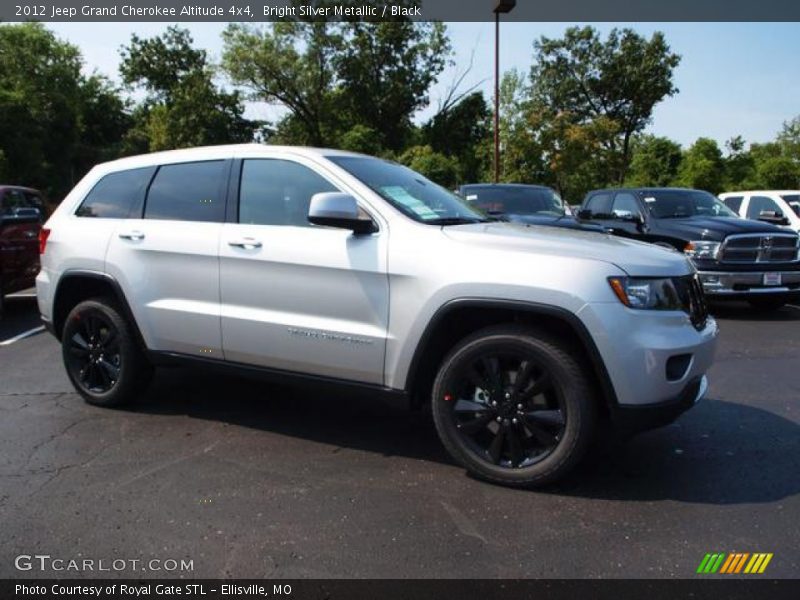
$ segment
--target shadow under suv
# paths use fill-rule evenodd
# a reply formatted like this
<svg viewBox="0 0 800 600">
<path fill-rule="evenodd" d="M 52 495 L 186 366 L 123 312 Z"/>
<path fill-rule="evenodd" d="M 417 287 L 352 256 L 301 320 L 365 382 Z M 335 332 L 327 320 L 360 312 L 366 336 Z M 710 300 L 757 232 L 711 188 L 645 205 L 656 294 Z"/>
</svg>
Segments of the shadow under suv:
<svg viewBox="0 0 800 600">
<path fill-rule="evenodd" d="M 246 145 L 183 150 L 124 159 L 95 167 L 64 200 L 45 227 L 41 274 L 37 278 L 38 304 L 45 324 L 61 342 L 65 369 L 76 390 L 90 403 L 111 407 L 135 400 L 157 365 L 188 362 L 287 380 L 332 384 L 352 390 L 430 404 L 440 439 L 455 460 L 483 479 L 515 486 L 541 485 L 561 477 L 580 460 L 599 422 L 606 419 L 629 431 L 665 424 L 693 405 L 704 395 L 717 337 L 717 324 L 707 314 L 694 269 L 685 256 L 610 236 L 489 220 L 455 195 L 405 167 L 385 160 L 335 150 Z"/>
</svg>

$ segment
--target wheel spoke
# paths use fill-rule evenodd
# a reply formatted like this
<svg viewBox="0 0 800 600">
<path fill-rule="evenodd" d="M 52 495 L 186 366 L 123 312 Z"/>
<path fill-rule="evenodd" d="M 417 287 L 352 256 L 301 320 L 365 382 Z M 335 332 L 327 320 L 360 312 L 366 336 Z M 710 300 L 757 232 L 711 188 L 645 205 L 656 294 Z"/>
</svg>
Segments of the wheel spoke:
<svg viewBox="0 0 800 600">
<path fill-rule="evenodd" d="M 519 369 L 516 374 L 515 379 L 511 393 L 516 396 L 523 390 L 528 383 L 534 366 L 533 361 L 527 360 L 521 364 Z"/>
<path fill-rule="evenodd" d="M 487 407 L 483 404 L 473 401 L 474 400 L 459 399 L 455 404 L 453 408 L 454 412 L 482 412 L 487 410 Z"/>
<path fill-rule="evenodd" d="M 489 384 L 497 388 L 501 387 L 502 383 L 500 378 L 498 361 L 496 357 L 482 357 L 481 362 L 486 377 L 485 378 Z"/>
<path fill-rule="evenodd" d="M 493 415 L 487 412 L 487 413 L 481 415 L 470 421 L 459 423 L 457 425 L 458 430 L 468 435 L 473 435 L 487 426 L 493 419 Z"/>
<path fill-rule="evenodd" d="M 505 440 L 506 431 L 506 427 L 500 427 L 495 436 L 488 450 L 489 456 L 494 464 L 498 464 L 501 458 Z"/>
<path fill-rule="evenodd" d="M 516 428 L 512 427 L 508 429 L 507 436 L 508 440 L 512 466 L 515 467 L 519 466 L 524 460 L 524 454 L 519 434 Z"/>
<path fill-rule="evenodd" d="M 80 332 L 76 332 L 71 339 L 73 346 L 77 346 L 80 350 L 88 351 L 88 344 L 84 336 L 82 336 Z"/>
<path fill-rule="evenodd" d="M 105 330 L 105 334 L 101 336 L 100 344 L 104 351 L 108 351 L 114 348 L 116 344 L 117 335 L 115 329 L 108 326 Z"/>
<path fill-rule="evenodd" d="M 101 371 L 105 372 L 111 380 L 111 383 L 115 382 L 119 376 L 119 368 L 104 359 L 102 359 L 99 364 L 102 368 Z"/>
<path fill-rule="evenodd" d="M 538 422 L 532 418 L 530 414 L 526 414 L 522 418 L 524 426 L 539 443 L 539 444 L 549 448 L 557 444 L 557 438 L 551 433 L 547 429 L 541 422 Z"/>
<path fill-rule="evenodd" d="M 550 377 L 547 373 L 543 373 L 534 383 L 531 387 L 523 391 L 520 397 L 527 399 L 533 398 L 548 389 L 551 381 Z"/>
<path fill-rule="evenodd" d="M 490 387 L 490 382 L 487 378 L 480 375 L 474 367 L 470 367 L 466 374 L 466 378 L 475 388 L 485 390 Z"/>
</svg>

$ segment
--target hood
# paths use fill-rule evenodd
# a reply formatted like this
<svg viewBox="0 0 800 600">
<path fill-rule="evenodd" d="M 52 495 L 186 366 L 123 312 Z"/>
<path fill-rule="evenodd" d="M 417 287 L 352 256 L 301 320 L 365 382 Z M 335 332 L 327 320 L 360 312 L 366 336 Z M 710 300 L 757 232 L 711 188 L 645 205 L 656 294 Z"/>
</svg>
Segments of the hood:
<svg viewBox="0 0 800 600">
<path fill-rule="evenodd" d="M 657 224 L 659 231 L 687 241 L 694 240 L 706 240 L 721 241 L 728 235 L 739 233 L 786 233 L 786 229 L 765 222 L 729 217 L 690 217 L 686 218 L 658 219 Z"/>
<path fill-rule="evenodd" d="M 455 241 L 473 246 L 513 252 L 527 252 L 534 254 L 577 258 L 602 261 L 616 266 L 632 276 L 679 276 L 691 273 L 695 270 L 686 257 L 675 251 L 645 243 L 600 233 L 561 228 L 506 222 L 490 222 L 444 227 L 443 231 L 446 236 Z"/>
<path fill-rule="evenodd" d="M 549 226 L 600 232 L 606 232 L 602 226 L 591 223 L 584 223 L 579 221 L 570 215 L 558 216 L 538 214 L 506 214 L 504 216 L 513 222 L 535 225 L 545 225 Z"/>
</svg>

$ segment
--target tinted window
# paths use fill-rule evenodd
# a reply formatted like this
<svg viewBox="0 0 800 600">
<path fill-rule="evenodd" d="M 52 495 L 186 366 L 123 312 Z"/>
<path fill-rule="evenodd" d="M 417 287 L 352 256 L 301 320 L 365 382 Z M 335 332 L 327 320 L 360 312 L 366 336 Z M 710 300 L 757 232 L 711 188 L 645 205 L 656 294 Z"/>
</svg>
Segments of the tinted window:
<svg viewBox="0 0 800 600">
<path fill-rule="evenodd" d="M 730 196 L 732 197 L 727 197 L 723 199 L 724 204 L 732 210 L 738 214 L 740 210 L 743 199 L 743 196 Z"/>
<path fill-rule="evenodd" d="M 291 161 L 272 159 L 255 159 L 243 161 L 239 200 L 239 223 L 293 226 L 313 226 L 308 221 L 308 213 L 311 197 L 317 193 L 338 191 L 334 186 L 311 169 Z"/>
<path fill-rule="evenodd" d="M 347 171 L 371 189 L 398 210 L 416 221 L 436 225 L 443 225 L 483 221 L 487 220 L 483 213 L 468 205 L 464 200 L 412 170 L 397 163 L 381 159 L 352 156 L 331 156 L 326 157 Z"/>
<path fill-rule="evenodd" d="M 464 186 L 463 193 L 468 202 L 486 212 L 519 215 L 548 214 L 560 216 L 564 214 L 564 205 L 561 199 L 555 191 L 548 188 L 521 186 Z"/>
<path fill-rule="evenodd" d="M 752 196 L 750 200 L 747 211 L 747 219 L 758 219 L 762 212 L 774 213 L 778 216 L 782 216 L 782 212 L 777 203 L 769 197 L 759 196 Z"/>
<path fill-rule="evenodd" d="M 638 202 L 636 198 L 633 194 L 626 192 L 616 194 L 613 204 L 612 211 L 616 216 L 633 215 L 641 215 L 641 210 Z"/>
<path fill-rule="evenodd" d="M 188 221 L 222 222 L 224 218 L 224 211 L 222 191 L 224 183 L 224 161 L 211 161 L 165 165 L 160 167 L 150 187 L 147 197 L 144 218 L 149 219 Z"/>
<path fill-rule="evenodd" d="M 144 190 L 152 175 L 154 168 L 144 168 L 117 172 L 107 175 L 98 181 L 86 197 L 76 212 L 76 215 L 84 217 L 113 218 L 126 218 L 130 216 L 130 211 L 136 201 L 142 197 Z"/>
<path fill-rule="evenodd" d="M 732 212 L 728 207 L 708 192 L 696 190 L 650 189 L 644 191 L 644 202 L 652 215 L 657 218 L 687 218 L 696 216 L 717 217 L 737 217 L 736 213 Z"/>
<path fill-rule="evenodd" d="M 11 215 L 16 214 L 16 211 L 22 208 L 25 208 L 29 206 L 22 191 L 14 189 L 9 189 L 4 192 L 2 196 L 2 214 L 7 215 Z"/>
<path fill-rule="evenodd" d="M 598 216 L 610 215 L 611 211 L 611 201 L 612 197 L 610 193 L 599 193 L 591 196 L 586 204 L 586 209 L 590 211 L 593 215 Z"/>
<path fill-rule="evenodd" d="M 800 194 L 787 194 L 781 196 L 798 216 L 800 216 Z"/>
</svg>

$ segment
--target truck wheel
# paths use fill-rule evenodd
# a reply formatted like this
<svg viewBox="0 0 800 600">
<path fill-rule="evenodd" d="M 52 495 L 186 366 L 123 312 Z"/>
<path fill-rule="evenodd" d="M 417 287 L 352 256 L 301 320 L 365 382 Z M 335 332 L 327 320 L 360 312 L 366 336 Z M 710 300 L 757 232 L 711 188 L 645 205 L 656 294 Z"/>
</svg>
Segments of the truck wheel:
<svg viewBox="0 0 800 600">
<path fill-rule="evenodd" d="M 512 325 L 488 327 L 461 341 L 444 360 L 433 386 L 432 411 L 437 430 L 444 445 L 453 458 L 473 474 L 487 480 L 517 487 L 531 487 L 547 484 L 561 477 L 578 463 L 592 437 L 596 416 L 596 406 L 586 371 L 566 345 L 551 336 L 535 329 Z"/>
<path fill-rule="evenodd" d="M 120 406 L 134 400 L 146 387 L 152 376 L 152 368 L 138 345 L 131 325 L 122 316 L 112 300 L 105 298 L 98 298 L 81 302 L 67 316 L 62 336 L 62 354 L 67 373 L 75 388 L 88 403 L 106 407 Z"/>
<path fill-rule="evenodd" d="M 787 302 L 785 298 L 779 297 L 768 298 L 767 296 L 762 298 L 753 298 L 748 301 L 751 306 L 757 310 L 762 311 L 770 311 L 777 310 L 784 306 Z"/>
</svg>

